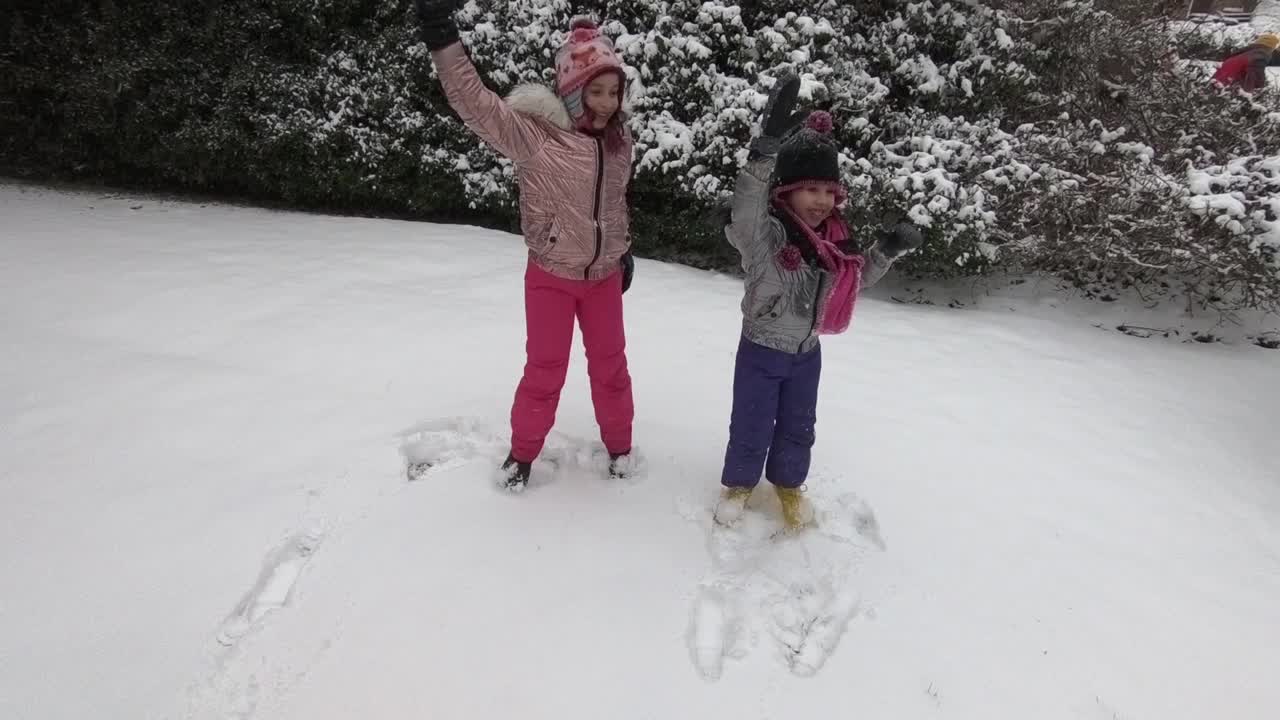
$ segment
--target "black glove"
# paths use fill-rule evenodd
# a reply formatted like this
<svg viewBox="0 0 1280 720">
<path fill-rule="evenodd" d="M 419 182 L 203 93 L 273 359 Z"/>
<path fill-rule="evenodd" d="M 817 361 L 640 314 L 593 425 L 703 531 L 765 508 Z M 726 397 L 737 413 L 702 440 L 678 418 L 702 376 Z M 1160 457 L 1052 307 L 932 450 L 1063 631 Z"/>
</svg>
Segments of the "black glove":
<svg viewBox="0 0 1280 720">
<path fill-rule="evenodd" d="M 794 112 L 801 85 L 799 76 L 791 72 L 779 78 L 771 91 L 761 119 L 763 134 L 754 141 L 752 150 L 761 155 L 776 155 L 782 139 L 803 120 L 805 112 Z"/>
<path fill-rule="evenodd" d="M 634 259 L 629 249 L 621 258 L 621 265 L 623 274 L 622 285 L 622 291 L 624 295 L 631 285 L 634 273 Z"/>
<path fill-rule="evenodd" d="M 462 0 L 416 0 L 417 13 L 419 24 L 419 34 L 424 43 L 433 51 L 445 48 L 459 40 L 459 34 L 453 15 L 460 5 Z"/>
<path fill-rule="evenodd" d="M 879 248 L 887 257 L 894 258 L 920 247 L 923 242 L 923 235 L 919 227 L 909 222 L 899 222 L 882 231 Z"/>
</svg>

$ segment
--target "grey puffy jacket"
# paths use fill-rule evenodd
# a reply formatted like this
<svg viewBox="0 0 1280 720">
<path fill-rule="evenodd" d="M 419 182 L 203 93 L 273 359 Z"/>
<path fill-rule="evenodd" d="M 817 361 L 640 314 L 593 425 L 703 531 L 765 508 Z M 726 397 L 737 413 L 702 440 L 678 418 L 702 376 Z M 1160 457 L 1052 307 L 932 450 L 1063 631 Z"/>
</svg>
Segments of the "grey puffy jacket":
<svg viewBox="0 0 1280 720">
<path fill-rule="evenodd" d="M 776 156 L 762 155 L 750 159 L 737 178 L 731 208 L 731 221 L 725 228 L 726 238 L 740 253 L 745 274 L 745 295 L 741 305 L 744 337 L 757 344 L 792 354 L 808 352 L 818 346 L 818 337 L 815 330 L 818 299 L 831 279 L 831 274 L 822 267 L 803 263 L 794 271 L 783 268 L 778 262 L 778 253 L 787 242 L 787 231 L 782 222 L 770 210 L 771 182 Z M 887 255 L 876 244 L 865 253 L 860 287 L 865 290 L 879 281 L 896 259 Z"/>
</svg>

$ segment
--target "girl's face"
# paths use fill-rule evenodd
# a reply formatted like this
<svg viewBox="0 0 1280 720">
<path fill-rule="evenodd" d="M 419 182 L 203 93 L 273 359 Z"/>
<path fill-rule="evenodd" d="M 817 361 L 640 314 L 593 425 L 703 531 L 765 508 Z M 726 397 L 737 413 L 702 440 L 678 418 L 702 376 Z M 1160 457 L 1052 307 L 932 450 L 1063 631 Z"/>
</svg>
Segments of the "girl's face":
<svg viewBox="0 0 1280 720">
<path fill-rule="evenodd" d="M 604 129 L 621 105 L 621 81 L 617 73 L 611 72 L 606 72 L 593 79 L 586 87 L 583 93 L 584 104 L 591 110 L 593 126 L 597 129 Z"/>
<path fill-rule="evenodd" d="M 830 216 L 836 204 L 837 196 L 835 188 L 828 184 L 813 184 L 801 186 L 787 194 L 786 201 L 793 212 L 802 220 L 811 227 L 816 228 Z"/>
</svg>

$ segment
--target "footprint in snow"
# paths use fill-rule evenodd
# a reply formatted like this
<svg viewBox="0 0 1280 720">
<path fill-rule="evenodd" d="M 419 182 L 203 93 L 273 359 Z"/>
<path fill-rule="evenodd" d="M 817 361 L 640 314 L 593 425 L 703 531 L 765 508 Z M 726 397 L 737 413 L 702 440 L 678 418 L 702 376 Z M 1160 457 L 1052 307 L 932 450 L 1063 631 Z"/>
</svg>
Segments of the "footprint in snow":
<svg viewBox="0 0 1280 720">
<path fill-rule="evenodd" d="M 403 435 L 400 450 L 405 462 L 407 480 L 419 482 L 439 473 L 476 462 L 485 463 L 494 469 L 493 478 L 497 485 L 504 480 L 498 470 L 510 450 L 509 432 L 504 428 L 499 430 L 477 418 L 445 418 L 424 423 L 409 430 Z M 530 486 L 535 487 L 546 484 L 568 472 L 579 472 L 607 478 L 610 461 L 607 451 L 601 444 L 552 432 L 548 437 L 542 453 L 534 463 Z M 623 469 L 631 480 L 639 480 L 645 475 L 647 464 L 641 450 L 637 447 Z"/>
<path fill-rule="evenodd" d="M 295 585 L 305 567 L 323 539 L 323 532 L 317 528 L 293 536 L 268 556 L 256 582 L 242 598 L 233 611 L 222 624 L 218 633 L 218 642 L 225 646 L 234 645 L 268 614 L 287 605 L 291 598 Z"/>
<path fill-rule="evenodd" d="M 829 579 L 825 579 L 821 587 L 799 585 L 772 597 L 772 632 L 782 659 L 794 674 L 806 677 L 816 674 L 834 652 L 850 622 L 858 612 L 860 603 L 857 594 L 849 590 L 836 588 Z"/>
<path fill-rule="evenodd" d="M 746 656 L 745 637 L 770 636 L 782 663 L 797 676 L 810 676 L 820 671 L 839 644 L 850 622 L 857 616 L 862 603 L 853 583 L 859 561 L 866 553 L 885 549 L 883 540 L 872 509 L 854 493 L 828 496 L 819 489 L 810 493 L 820 525 L 797 535 L 779 535 L 780 523 L 776 502 L 766 488 L 754 495 L 743 518 L 731 528 L 716 525 L 707 503 L 682 502 L 678 507 L 682 515 L 706 528 L 711 568 L 695 597 L 688 634 L 691 656 L 700 675 L 712 681 L 721 677 L 725 659 Z M 827 484 L 817 480 L 810 488 Z"/>
</svg>

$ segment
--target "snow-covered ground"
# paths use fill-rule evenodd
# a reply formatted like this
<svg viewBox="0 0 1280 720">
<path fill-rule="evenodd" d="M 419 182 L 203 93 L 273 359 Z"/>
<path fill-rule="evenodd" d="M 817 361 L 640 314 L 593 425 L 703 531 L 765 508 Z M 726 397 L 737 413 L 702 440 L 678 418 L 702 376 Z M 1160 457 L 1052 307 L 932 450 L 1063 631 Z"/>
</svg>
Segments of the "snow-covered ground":
<svg viewBox="0 0 1280 720">
<path fill-rule="evenodd" d="M 1211 20 L 1201 22 L 1193 21 L 1175 21 L 1170 24 L 1171 30 L 1176 33 L 1189 33 L 1203 36 L 1220 45 L 1242 48 L 1254 42 L 1260 34 L 1267 32 L 1280 33 L 1280 0 L 1260 0 L 1250 22 L 1236 23 L 1219 22 Z"/>
<path fill-rule="evenodd" d="M 822 529 L 804 538 L 770 541 L 776 519 L 764 502 L 738 531 L 711 533 L 708 515 L 725 442 L 740 285 L 732 278 L 642 260 L 626 308 L 644 473 L 625 483 L 602 480 L 581 350 L 576 350 L 554 440 L 528 494 L 501 495 L 488 476 L 504 449 L 504 422 L 523 358 L 522 247 L 514 236 L 468 228 L 308 215 L 0 185 L 0 654 L 0 717 L 27 720 L 102 718 L 459 718 L 973 718 L 1127 720 L 1266 719 L 1280 706 L 1280 456 L 1280 353 L 1251 345 L 1134 338 L 1108 330 L 1129 312 L 1118 306 L 1064 305 L 1054 293 L 952 307 L 892 303 L 884 290 L 863 298 L 850 336 L 828 340 L 812 493 L 822 513 Z M 403 454 L 426 454 L 440 463 L 424 480 L 406 482 Z"/>
<path fill-rule="evenodd" d="M 1251 24 L 1260 31 L 1269 32 L 1280 32 L 1280 0 L 1259 0 L 1254 11 L 1253 19 Z"/>
</svg>

